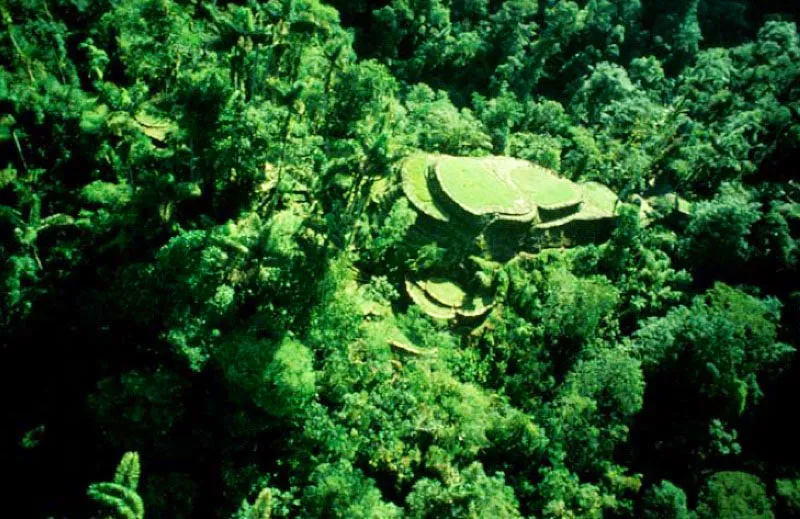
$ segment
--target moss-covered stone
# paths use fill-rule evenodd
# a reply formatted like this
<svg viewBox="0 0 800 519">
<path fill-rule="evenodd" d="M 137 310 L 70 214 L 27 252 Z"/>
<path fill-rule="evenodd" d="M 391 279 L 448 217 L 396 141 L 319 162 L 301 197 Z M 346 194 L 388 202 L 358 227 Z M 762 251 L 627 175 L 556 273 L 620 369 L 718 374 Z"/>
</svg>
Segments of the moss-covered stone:
<svg viewBox="0 0 800 519">
<path fill-rule="evenodd" d="M 494 305 L 491 299 L 487 296 L 474 296 L 466 301 L 462 307 L 457 310 L 457 315 L 466 318 L 477 318 L 486 315 Z"/>
<path fill-rule="evenodd" d="M 405 283 L 407 293 L 413 302 L 418 305 L 423 312 L 433 318 L 447 320 L 452 319 L 456 316 L 456 312 L 454 308 L 441 305 L 431 299 L 421 287 L 413 281 L 407 280 Z"/>
<path fill-rule="evenodd" d="M 612 190 L 597 182 L 577 183 L 559 177 L 552 171 L 527 161 L 506 157 L 463 157 L 418 153 L 407 158 L 402 165 L 403 189 L 412 204 L 425 216 L 413 235 L 422 243 L 434 242 L 450 251 L 461 252 L 503 262 L 522 252 L 535 253 L 544 248 L 565 247 L 602 241 L 609 237 L 614 227 L 618 198 Z M 492 298 L 484 294 L 469 293 L 455 279 L 475 281 L 475 274 L 469 272 L 470 268 L 461 264 L 449 279 L 435 278 L 406 282 L 408 296 L 429 315 L 438 319 L 468 318 L 485 315 L 492 306 Z M 491 288 L 478 283 L 481 292 Z"/>
<path fill-rule="evenodd" d="M 542 167 L 531 163 L 527 163 L 510 171 L 509 178 L 537 207 L 540 219 L 548 219 L 577 212 L 583 199 L 583 193 L 579 186 L 568 180 L 559 177 Z"/>
<path fill-rule="evenodd" d="M 441 278 L 435 278 L 425 281 L 419 282 L 419 284 L 430 298 L 439 304 L 449 307 L 456 308 L 462 307 L 467 297 L 466 292 L 456 283 L 447 279 Z"/>
<path fill-rule="evenodd" d="M 445 196 L 468 214 L 476 217 L 489 216 L 507 216 L 513 218 L 524 218 L 532 214 L 535 208 L 532 202 L 509 178 L 499 174 L 495 164 L 503 158 L 466 158 L 447 156 L 437 156 L 434 162 L 434 173 L 437 184 Z"/>
<path fill-rule="evenodd" d="M 435 199 L 429 188 L 428 177 L 429 155 L 424 153 L 416 153 L 406 158 L 401 164 L 403 192 L 416 209 L 433 219 L 445 223 L 450 221 L 450 217 Z"/>
</svg>

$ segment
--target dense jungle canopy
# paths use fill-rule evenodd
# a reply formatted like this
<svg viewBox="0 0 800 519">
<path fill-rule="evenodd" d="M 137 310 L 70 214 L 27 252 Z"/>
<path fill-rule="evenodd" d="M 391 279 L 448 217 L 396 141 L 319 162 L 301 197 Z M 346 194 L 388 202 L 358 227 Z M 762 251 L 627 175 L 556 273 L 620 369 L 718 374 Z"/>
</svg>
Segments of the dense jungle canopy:
<svg viewBox="0 0 800 519">
<path fill-rule="evenodd" d="M 796 349 L 800 342 L 800 5 L 788 0 L 0 0 L 0 405 L 0 464 L 5 472 L 4 507 L 9 517 L 55 518 L 388 519 L 787 519 L 800 517 L 800 431 L 795 421 L 800 388 Z"/>
</svg>

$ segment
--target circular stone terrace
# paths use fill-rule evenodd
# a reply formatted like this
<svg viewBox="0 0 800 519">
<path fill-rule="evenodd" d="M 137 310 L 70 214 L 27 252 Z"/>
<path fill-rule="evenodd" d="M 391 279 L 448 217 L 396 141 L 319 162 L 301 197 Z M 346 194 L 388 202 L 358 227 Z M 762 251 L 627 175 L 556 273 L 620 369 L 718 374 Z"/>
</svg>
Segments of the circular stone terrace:
<svg viewBox="0 0 800 519">
<path fill-rule="evenodd" d="M 488 246 L 482 251 L 493 260 L 505 261 L 521 253 L 556 247 L 570 247 L 578 244 L 604 241 L 611 234 L 619 202 L 618 195 L 606 186 L 596 182 L 576 183 L 558 176 L 552 171 L 527 161 L 508 157 L 459 157 L 419 152 L 406 157 L 401 164 L 403 193 L 415 208 L 437 224 L 423 228 L 445 242 L 449 239 L 465 240 L 474 239 L 478 230 Z M 461 285 L 455 280 L 423 276 L 406 279 L 406 291 L 412 301 L 431 317 L 446 320 L 484 316 L 493 306 L 491 294 L 472 292 L 468 285 Z M 658 197 L 651 197 L 641 204 L 640 215 L 645 224 L 652 218 L 658 217 L 658 212 L 685 215 L 692 211 L 689 203 L 672 193 Z"/>
<path fill-rule="evenodd" d="M 609 234 L 616 210 L 617 195 L 604 185 L 593 182 L 577 183 L 559 177 L 550 170 L 524 160 L 506 157 L 458 157 L 416 152 L 401 163 L 403 193 L 417 210 L 439 224 L 432 227 L 437 235 L 474 237 L 477 230 L 487 239 L 486 254 L 493 258 L 511 257 L 526 249 L 530 244 L 554 247 L 601 240 Z M 453 279 L 423 276 L 406 279 L 406 291 L 412 301 L 431 317 L 442 320 L 478 318 L 487 314 L 493 306 L 491 295 L 480 290 L 476 293 Z"/>
<path fill-rule="evenodd" d="M 486 294 L 469 294 L 456 282 L 442 278 L 433 278 L 427 280 L 417 279 L 419 280 L 405 279 L 406 290 L 411 299 L 427 314 L 437 319 L 449 320 L 456 317 L 465 318 L 474 318 L 484 316 L 492 307 L 491 298 Z"/>
<path fill-rule="evenodd" d="M 488 216 L 513 219 L 534 220 L 536 206 L 533 200 L 513 182 L 502 166 L 504 161 L 499 161 L 495 158 L 462 158 L 447 156 L 439 156 L 434 159 L 432 180 L 435 190 L 440 190 L 446 198 L 446 202 L 453 204 L 469 216 L 479 217 Z"/>
<path fill-rule="evenodd" d="M 462 157 L 417 153 L 407 158 L 402 165 L 403 189 L 407 197 L 418 210 L 436 220 L 449 223 L 453 216 L 460 216 L 472 221 L 479 222 L 495 219 L 522 222 L 542 223 L 549 220 L 559 219 L 579 212 L 584 201 L 584 191 L 580 185 L 559 177 L 549 170 L 526 161 L 507 157 Z"/>
</svg>

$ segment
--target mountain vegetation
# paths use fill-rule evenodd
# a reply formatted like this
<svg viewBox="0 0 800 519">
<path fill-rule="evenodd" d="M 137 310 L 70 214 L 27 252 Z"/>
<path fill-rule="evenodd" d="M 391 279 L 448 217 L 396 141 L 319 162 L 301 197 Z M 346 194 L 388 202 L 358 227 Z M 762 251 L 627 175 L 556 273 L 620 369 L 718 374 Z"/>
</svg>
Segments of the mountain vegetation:
<svg viewBox="0 0 800 519">
<path fill-rule="evenodd" d="M 10 476 L 3 497 L 15 517 L 295 519 L 788 519 L 800 517 L 800 444 L 791 422 L 800 389 L 800 168 L 800 7 L 789 0 L 151 0 L 0 0 L 0 388 L 5 426 L 0 429 L 0 463 Z"/>
</svg>

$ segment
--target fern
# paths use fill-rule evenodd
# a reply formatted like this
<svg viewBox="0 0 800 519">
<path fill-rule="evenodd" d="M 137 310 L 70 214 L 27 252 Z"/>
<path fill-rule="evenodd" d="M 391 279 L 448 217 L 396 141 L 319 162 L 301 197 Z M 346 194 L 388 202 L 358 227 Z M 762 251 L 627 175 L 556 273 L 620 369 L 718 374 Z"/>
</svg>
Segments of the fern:
<svg viewBox="0 0 800 519">
<path fill-rule="evenodd" d="M 138 485 L 140 474 L 140 463 L 138 453 L 134 452 L 128 452 L 124 454 L 117 468 L 114 480 L 114 483 L 121 485 L 131 490 L 135 491 Z"/>
<path fill-rule="evenodd" d="M 272 515 L 273 505 L 272 495 L 273 489 L 266 487 L 260 491 L 255 501 L 251 505 L 246 499 L 242 501 L 241 505 L 237 513 L 232 516 L 232 519 L 271 519 Z"/>
<path fill-rule="evenodd" d="M 142 499 L 136 490 L 140 475 L 140 465 L 138 453 L 134 452 L 126 452 L 117 468 L 113 482 L 90 483 L 87 493 L 90 498 L 106 509 L 110 510 L 110 517 L 114 519 L 144 519 L 144 505 Z"/>
<path fill-rule="evenodd" d="M 249 510 L 248 519 L 271 519 L 272 501 L 272 496 L 270 488 L 264 488 L 259 494 L 251 509 Z"/>
</svg>

